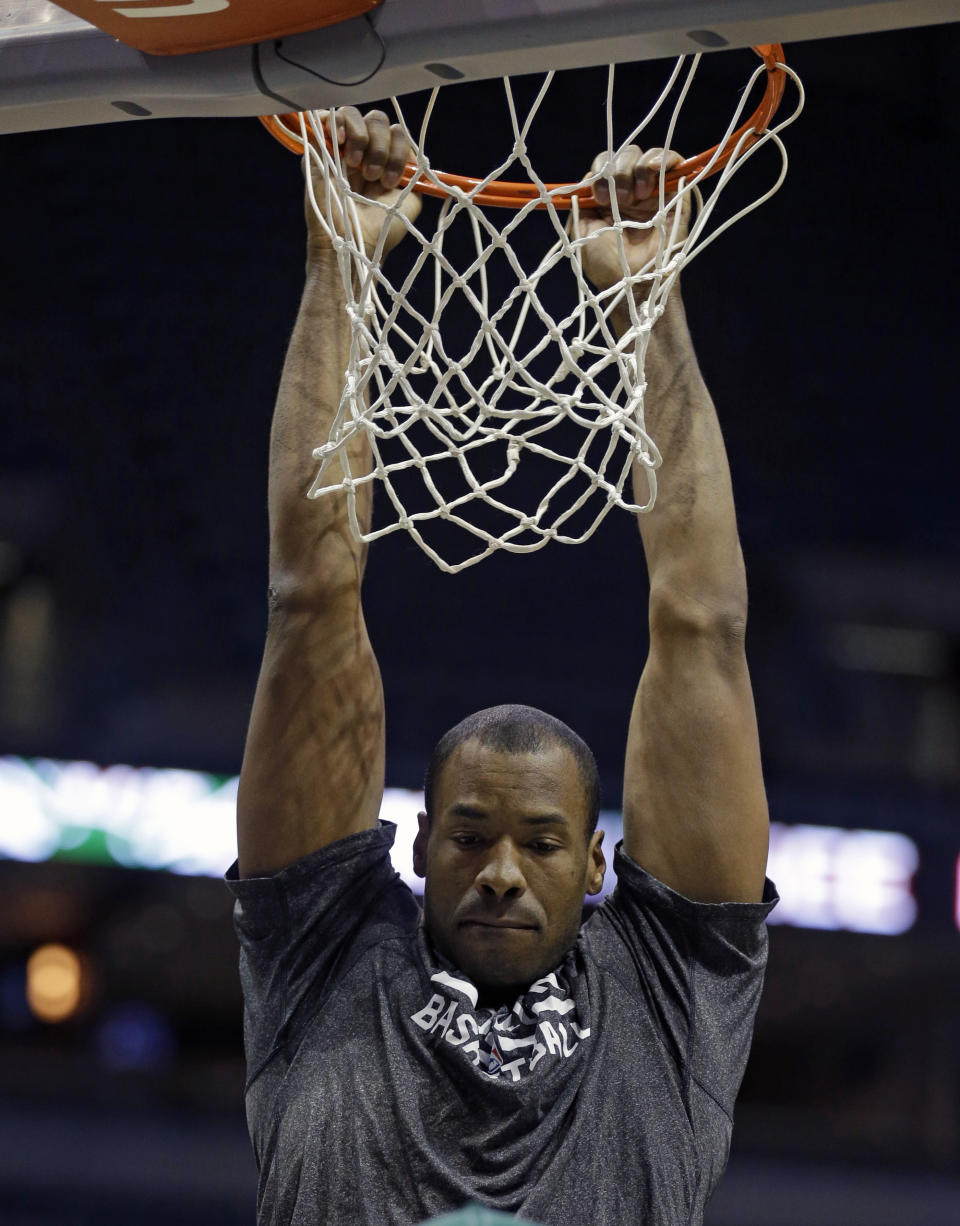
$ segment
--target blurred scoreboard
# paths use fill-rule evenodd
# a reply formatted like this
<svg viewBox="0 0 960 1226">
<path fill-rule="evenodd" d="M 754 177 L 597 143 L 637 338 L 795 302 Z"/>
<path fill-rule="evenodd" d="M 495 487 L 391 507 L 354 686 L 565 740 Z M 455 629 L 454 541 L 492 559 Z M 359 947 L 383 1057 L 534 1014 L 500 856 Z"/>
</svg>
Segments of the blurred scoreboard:
<svg viewBox="0 0 960 1226">
<path fill-rule="evenodd" d="M 235 817 L 238 779 L 193 771 L 0 757 L 0 857 L 24 861 L 65 860 L 215 877 L 222 875 L 236 857 Z M 768 871 L 782 898 L 768 922 L 812 929 L 839 930 L 895 936 L 918 926 L 960 929 L 960 833 L 953 847 L 925 848 L 901 831 L 773 821 Z M 387 788 L 380 817 L 398 826 L 392 857 L 397 871 L 416 893 L 422 893 L 423 882 L 413 872 L 412 845 L 423 800 L 422 791 Z M 622 836 L 622 816 L 617 811 L 602 811 L 599 821 L 608 868 L 602 895 L 587 902 L 598 903 L 615 888 L 613 849 Z"/>
</svg>

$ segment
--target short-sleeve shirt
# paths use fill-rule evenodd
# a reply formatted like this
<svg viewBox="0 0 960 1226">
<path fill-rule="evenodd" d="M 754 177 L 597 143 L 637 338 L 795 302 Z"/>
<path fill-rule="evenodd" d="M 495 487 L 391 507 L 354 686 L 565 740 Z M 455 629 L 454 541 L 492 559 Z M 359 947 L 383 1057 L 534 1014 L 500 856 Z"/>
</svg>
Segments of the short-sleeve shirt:
<svg viewBox="0 0 960 1226">
<path fill-rule="evenodd" d="M 342 839 L 268 877 L 239 879 L 235 863 L 225 877 L 236 899 L 247 1067 L 246 1110 L 259 1173 L 258 1226 L 409 1226 L 473 1203 L 550 1226 L 695 1226 L 728 1160 L 734 1104 L 747 1061 L 767 956 L 766 917 L 779 898 L 767 879 L 762 902 L 706 904 L 688 900 L 648 874 L 616 845 L 616 888 L 585 922 L 561 964 L 500 1010 L 477 1007 L 478 987 L 435 950 L 418 899 L 391 866 L 396 825 L 380 820 L 378 827 Z"/>
</svg>

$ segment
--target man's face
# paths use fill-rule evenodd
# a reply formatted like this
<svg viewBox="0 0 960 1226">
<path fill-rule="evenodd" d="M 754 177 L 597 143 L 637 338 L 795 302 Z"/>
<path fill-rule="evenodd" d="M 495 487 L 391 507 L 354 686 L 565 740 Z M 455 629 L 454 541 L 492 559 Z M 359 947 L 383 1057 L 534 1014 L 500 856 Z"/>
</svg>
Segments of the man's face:
<svg viewBox="0 0 960 1226">
<path fill-rule="evenodd" d="M 444 765 L 435 784 L 433 829 L 422 812 L 414 850 L 414 869 L 425 880 L 424 920 L 434 945 L 480 988 L 480 1005 L 512 1004 L 517 995 L 540 977 L 556 968 L 575 944 L 581 919 L 584 895 L 600 892 L 606 865 L 600 847 L 604 832 L 596 832 L 586 846 L 587 800 L 576 760 L 565 746 L 554 744 L 535 754 L 499 753 L 472 739 L 457 747 Z"/>
</svg>

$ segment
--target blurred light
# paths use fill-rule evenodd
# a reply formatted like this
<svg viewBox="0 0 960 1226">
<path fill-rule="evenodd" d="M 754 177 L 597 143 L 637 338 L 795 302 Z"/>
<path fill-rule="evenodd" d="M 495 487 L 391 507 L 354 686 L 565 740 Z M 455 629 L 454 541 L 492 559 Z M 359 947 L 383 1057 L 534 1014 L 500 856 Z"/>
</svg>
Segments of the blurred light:
<svg viewBox="0 0 960 1226">
<path fill-rule="evenodd" d="M 140 768 L 0 757 L 0 855 L 24 860 L 61 859 L 90 860 L 197 876 L 220 877 L 236 856 L 236 803 L 239 780 L 193 771 Z M 810 825 L 791 825 L 772 823 L 768 875 L 778 887 L 782 903 L 771 913 L 770 923 L 881 934 L 898 934 L 912 928 L 918 913 L 911 882 L 920 861 L 916 845 L 901 833 Z M 379 817 L 398 826 L 391 859 L 398 874 L 415 893 L 422 894 L 423 882 L 413 871 L 412 850 L 423 802 L 422 790 L 386 788 Z M 601 894 L 588 900 L 597 905 L 614 890 L 613 850 L 623 835 L 622 814 L 604 809 L 599 817 L 608 867 Z M 179 938 L 180 927 L 165 913 L 153 912 L 153 945 L 171 949 Z M 958 882 L 957 923 L 960 927 L 960 886 Z"/>
<path fill-rule="evenodd" d="M 239 779 L 186 770 L 139 768 L 122 765 L 103 767 L 87 762 L 30 761 L 11 756 L 0 758 L 0 856 L 32 861 L 56 859 L 93 861 L 98 851 L 102 862 L 137 868 L 159 868 L 183 874 L 220 877 L 236 856 L 236 804 Z M 404 880 L 414 888 L 423 889 L 412 868 L 412 845 L 418 829 L 417 815 L 423 806 L 423 791 L 387 787 L 379 816 L 398 825 L 393 861 Z M 607 848 L 621 837 L 620 814 L 605 811 L 600 814 L 600 826 L 608 830 Z"/>
<path fill-rule="evenodd" d="M 48 859 L 59 847 L 60 824 L 54 814 L 48 810 L 35 769 L 26 760 L 13 757 L 0 758 L 0 854 L 14 859 L 26 861 L 40 861 Z"/>
<path fill-rule="evenodd" d="M 220 876 L 236 854 L 236 799 L 238 780 L 195 771 L 136 768 L 123 765 L 103 767 L 87 762 L 62 762 L 0 757 L 0 855 L 30 862 L 56 858 L 114 863 L 130 867 L 160 868 L 179 873 Z"/>
<path fill-rule="evenodd" d="M 26 997 L 33 1014 L 42 1021 L 54 1023 L 63 1021 L 75 1014 L 81 1001 L 83 982 L 82 965 L 79 957 L 74 951 L 63 945 L 49 944 L 40 947 L 32 954 L 27 963 Z"/>
<path fill-rule="evenodd" d="M 163 1015 L 148 1005 L 137 1002 L 130 1002 L 112 1008 L 97 1028 L 96 1045 L 99 1058 L 103 1065 L 116 1071 L 158 1071 L 170 1066 L 176 1056 L 176 1043 L 172 1030 Z"/>
<path fill-rule="evenodd" d="M 769 923 L 785 923 L 805 927 L 890 935 L 906 932 L 916 921 L 917 908 L 911 884 L 920 860 L 915 843 L 899 833 L 834 828 L 809 825 L 783 826 L 772 822 L 768 875 L 776 884 L 782 901 L 769 916 Z"/>
</svg>

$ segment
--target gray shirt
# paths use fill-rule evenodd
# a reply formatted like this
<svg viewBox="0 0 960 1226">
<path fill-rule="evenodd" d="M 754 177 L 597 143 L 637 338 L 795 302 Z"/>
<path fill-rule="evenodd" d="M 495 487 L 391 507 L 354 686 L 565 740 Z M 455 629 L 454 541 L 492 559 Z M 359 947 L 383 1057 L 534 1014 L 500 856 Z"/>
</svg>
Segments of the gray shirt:
<svg viewBox="0 0 960 1226">
<path fill-rule="evenodd" d="M 245 1016 L 247 1118 L 259 1171 L 258 1226 L 409 1226 L 472 1202 L 550 1226 L 695 1226 L 727 1162 L 734 1104 L 747 1060 L 767 956 L 766 917 L 779 898 L 767 879 L 762 903 L 703 904 L 687 900 L 645 872 L 616 845 L 617 888 L 581 927 L 576 945 L 553 972 L 531 985 L 510 1010 L 477 1008 L 477 987 L 432 947 L 416 897 L 391 866 L 396 825 L 381 820 L 379 827 L 340 840 L 269 877 L 238 879 L 235 863 L 225 877 L 234 894 Z"/>
</svg>

